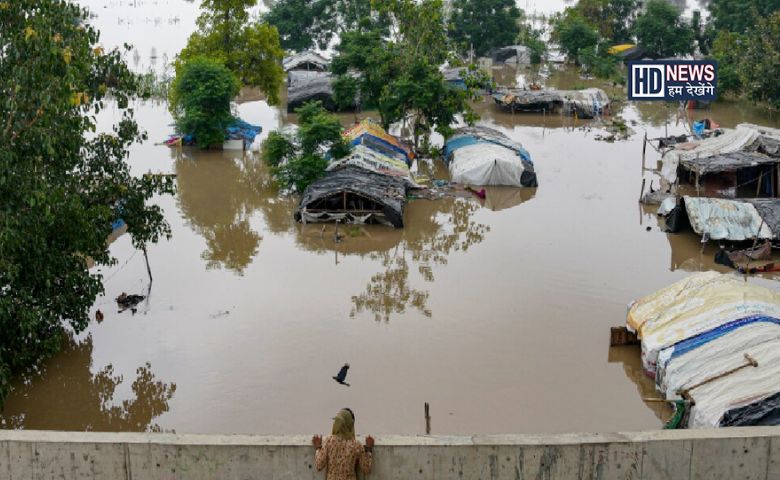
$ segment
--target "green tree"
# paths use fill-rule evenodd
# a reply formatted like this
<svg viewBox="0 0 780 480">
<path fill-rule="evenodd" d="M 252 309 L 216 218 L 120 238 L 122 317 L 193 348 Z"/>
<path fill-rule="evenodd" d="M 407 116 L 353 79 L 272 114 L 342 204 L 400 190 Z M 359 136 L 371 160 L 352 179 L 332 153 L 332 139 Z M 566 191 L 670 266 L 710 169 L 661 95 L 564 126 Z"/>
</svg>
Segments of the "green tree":
<svg viewBox="0 0 780 480">
<path fill-rule="evenodd" d="M 7 391 L 9 378 L 39 364 L 41 360 L 62 348 L 67 324 L 74 332 L 82 332 L 89 322 L 88 311 L 103 289 L 102 276 L 88 272 L 87 261 L 90 257 L 98 266 L 114 263 L 106 244 L 113 220 L 124 218 L 134 245 L 139 248 L 171 234 L 159 207 L 146 204 L 151 196 L 173 191 L 172 178 L 151 176 L 134 177 L 125 161 L 129 145 L 146 138 L 135 122 L 129 105 L 137 90 L 137 78 L 130 73 L 119 50 L 105 52 L 97 46 L 99 34 L 87 23 L 88 11 L 66 0 L 17 0 L 0 2 L 0 90 L 4 93 L 0 108 L 4 126 L 0 127 L 0 401 Z M 110 101 L 122 116 L 111 132 L 96 133 L 95 114 L 105 108 Z"/>
<path fill-rule="evenodd" d="M 521 29 L 517 39 L 518 44 L 526 46 L 530 50 L 531 62 L 533 64 L 537 64 L 541 63 L 547 51 L 547 43 L 542 38 L 544 31 L 539 29 L 535 29 L 530 23 L 525 23 L 521 25 Z"/>
<path fill-rule="evenodd" d="M 748 33 L 740 61 L 741 82 L 745 93 L 749 99 L 764 104 L 772 109 L 780 108 L 780 46 L 780 10 L 766 18 L 759 19 L 755 28 Z"/>
<path fill-rule="evenodd" d="M 175 117 L 178 129 L 181 133 L 193 135 L 199 147 L 204 149 L 214 145 L 221 145 L 225 138 L 225 130 L 234 120 L 230 110 L 230 103 L 239 90 L 239 83 L 231 71 L 217 60 L 203 57 L 196 57 L 183 64 L 172 86 L 173 96 L 176 100 L 176 104 L 172 105 L 176 113 Z"/>
<path fill-rule="evenodd" d="M 644 48 L 648 55 L 655 58 L 692 54 L 694 32 L 690 25 L 682 18 L 680 9 L 663 0 L 649 0 L 643 13 L 638 16 L 634 26 L 634 32 L 640 45 Z"/>
<path fill-rule="evenodd" d="M 756 24 L 758 18 L 764 18 L 768 17 L 773 13 L 780 10 L 780 0 L 711 0 L 709 7 L 712 20 L 716 29 L 739 33 L 745 33 L 753 28 Z"/>
<path fill-rule="evenodd" d="M 589 48 L 595 48 L 598 43 L 599 37 L 598 31 L 586 21 L 582 15 L 576 10 L 572 8 L 567 8 L 561 16 L 553 21 L 553 27 L 552 36 L 553 40 L 557 41 L 561 49 L 571 61 L 579 62 L 580 51 Z"/>
<path fill-rule="evenodd" d="M 269 11 L 265 16 L 265 21 L 277 28 L 279 32 L 282 48 L 300 51 L 317 46 L 322 49 L 327 48 L 333 38 L 346 31 L 354 29 L 359 29 L 364 21 L 372 17 L 371 0 L 279 0 L 271 6 Z"/>
<path fill-rule="evenodd" d="M 638 0 L 579 0 L 575 8 L 587 22 L 596 27 L 602 37 L 614 43 L 622 43 L 631 41 L 631 34 L 630 29 L 638 10 Z"/>
<path fill-rule="evenodd" d="M 742 90 L 742 82 L 740 77 L 741 63 L 744 52 L 745 39 L 742 35 L 724 30 L 718 32 L 713 44 L 712 51 L 712 55 L 718 62 L 718 77 L 717 82 L 719 93 L 723 94 L 730 93 L 740 94 Z"/>
<path fill-rule="evenodd" d="M 513 44 L 520 32 L 519 21 L 521 17 L 521 12 L 516 6 L 514 0 L 454 0 L 452 6 L 450 34 L 453 40 L 460 45 L 462 51 L 467 51 L 472 47 L 477 55 L 484 56 L 493 49 Z"/>
<path fill-rule="evenodd" d="M 263 143 L 262 154 L 263 161 L 270 166 L 277 181 L 283 186 L 301 192 L 310 184 L 323 176 L 328 163 L 328 158 L 337 159 L 346 156 L 350 150 L 341 136 L 342 127 L 337 117 L 327 112 L 319 102 L 310 102 L 295 111 L 299 116 L 299 126 L 294 135 L 277 131 L 271 132 Z"/>
<path fill-rule="evenodd" d="M 210 57 L 220 61 L 245 85 L 257 87 L 266 95 L 269 104 L 277 104 L 279 100 L 279 91 L 284 81 L 284 73 L 281 64 L 284 54 L 279 42 L 279 35 L 276 28 L 268 24 L 249 21 L 248 9 L 256 4 L 256 0 L 204 0 L 201 6 L 202 12 L 197 21 L 198 31 L 191 35 L 186 46 L 179 54 L 175 63 L 176 73 L 180 73 L 182 64 L 196 57 Z"/>
</svg>

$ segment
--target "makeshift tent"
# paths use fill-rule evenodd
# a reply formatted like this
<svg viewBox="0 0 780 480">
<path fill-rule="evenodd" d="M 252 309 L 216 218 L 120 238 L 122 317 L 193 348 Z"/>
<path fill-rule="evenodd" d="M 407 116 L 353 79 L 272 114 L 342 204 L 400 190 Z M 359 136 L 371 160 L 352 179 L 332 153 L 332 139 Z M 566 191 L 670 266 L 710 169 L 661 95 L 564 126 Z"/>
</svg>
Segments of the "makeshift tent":
<svg viewBox="0 0 780 480">
<path fill-rule="evenodd" d="M 492 56 L 494 63 L 500 63 L 526 65 L 531 64 L 531 53 L 529 48 L 523 45 L 510 45 L 496 50 Z"/>
<path fill-rule="evenodd" d="M 244 150 L 249 148 L 253 143 L 255 139 L 262 131 L 262 127 L 250 124 L 237 117 L 230 125 L 225 128 L 225 141 L 223 145 L 223 149 L 233 149 Z M 164 143 L 171 147 L 184 145 L 188 146 L 195 145 L 197 141 L 193 134 L 170 134 Z"/>
<path fill-rule="evenodd" d="M 587 88 L 589 89 L 566 91 L 559 92 L 563 95 L 563 111 L 568 114 L 575 115 L 579 118 L 593 118 L 601 115 L 608 110 L 610 103 L 609 97 L 603 90 L 596 88 Z"/>
<path fill-rule="evenodd" d="M 545 111 L 550 112 L 560 110 L 567 115 L 575 115 L 580 118 L 593 118 L 602 114 L 609 108 L 610 102 L 608 95 L 602 90 L 597 88 L 591 88 L 580 90 L 556 90 L 552 89 L 538 90 L 514 89 L 503 89 L 496 92 L 492 96 L 496 104 L 505 110 L 520 111 Z"/>
<path fill-rule="evenodd" d="M 346 167 L 327 173 L 325 177 L 311 184 L 304 192 L 295 216 L 296 220 L 306 223 L 339 221 L 343 223 L 377 223 L 399 228 L 403 228 L 403 211 L 405 202 L 406 190 L 403 179 L 393 176 L 381 174 L 353 166 Z"/>
<path fill-rule="evenodd" d="M 667 225 L 673 233 L 679 232 L 685 223 L 689 223 L 694 232 L 714 240 L 742 241 L 757 238 L 771 239 L 776 236 L 771 227 L 769 222 L 763 219 L 755 205 L 747 201 L 742 201 L 712 198 L 684 196 L 681 205 L 675 209 L 671 215 L 685 216 L 681 219 L 667 220 Z M 771 206 L 766 201 L 761 208 L 768 212 L 776 212 L 780 217 L 780 201 L 774 201 Z"/>
<path fill-rule="evenodd" d="M 661 351 L 687 339 L 746 317 L 757 316 L 780 318 L 780 294 L 766 288 L 745 283 L 743 278 L 736 275 L 706 272 L 693 275 L 638 300 L 630 305 L 627 317 L 627 327 L 636 332 L 641 341 L 643 366 L 650 375 L 655 375 Z"/>
<path fill-rule="evenodd" d="M 370 119 L 364 119 L 343 133 L 344 139 L 352 145 L 364 145 L 380 152 L 388 156 L 404 160 L 409 165 L 411 165 L 414 155 L 410 147 L 401 142 L 395 137 L 389 134 L 377 123 Z"/>
<path fill-rule="evenodd" d="M 350 154 L 341 159 L 331 162 L 327 168 L 327 171 L 335 171 L 350 166 L 357 167 L 380 174 L 398 177 L 404 181 L 409 188 L 420 188 L 413 179 L 409 167 L 405 161 L 390 157 L 378 151 L 363 145 L 357 145 L 351 150 Z"/>
<path fill-rule="evenodd" d="M 288 72 L 295 70 L 312 71 L 317 71 L 324 72 L 328 70 L 329 64 L 328 60 L 315 52 L 307 50 L 291 56 L 284 58 L 282 65 L 285 71 Z"/>
<path fill-rule="evenodd" d="M 293 112 L 304 104 L 311 101 L 320 101 L 325 109 L 331 110 L 335 110 L 335 104 L 333 100 L 333 89 L 332 87 L 333 77 L 330 73 L 314 71 L 301 71 L 293 70 L 288 73 L 288 81 L 287 112 Z"/>
<path fill-rule="evenodd" d="M 780 147 L 780 130 L 776 129 L 749 124 L 740 124 L 734 129 L 723 128 L 723 134 L 702 139 L 677 144 L 674 149 L 664 155 L 661 173 L 662 181 L 662 188 L 666 189 L 677 182 L 680 163 L 684 161 L 691 161 L 695 159 L 699 161 L 717 156 L 741 151 L 756 152 L 771 156 L 776 156 Z"/>
<path fill-rule="evenodd" d="M 467 127 L 459 130 L 447 141 L 444 147 L 445 161 L 449 168 L 453 182 L 477 185 L 499 185 L 537 187 L 537 181 L 530 155 L 522 146 L 514 142 L 498 131 L 485 127 Z"/>
</svg>

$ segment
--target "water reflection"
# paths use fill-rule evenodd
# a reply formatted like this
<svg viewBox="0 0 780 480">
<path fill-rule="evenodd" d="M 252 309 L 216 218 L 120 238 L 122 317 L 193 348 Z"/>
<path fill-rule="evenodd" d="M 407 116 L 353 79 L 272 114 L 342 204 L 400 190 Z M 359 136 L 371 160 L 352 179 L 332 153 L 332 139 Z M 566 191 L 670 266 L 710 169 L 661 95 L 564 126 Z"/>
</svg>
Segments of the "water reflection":
<svg viewBox="0 0 780 480">
<path fill-rule="evenodd" d="M 136 369 L 136 377 L 131 386 L 133 396 L 119 403 L 114 402 L 115 393 L 124 380 L 122 375 L 117 375 L 110 364 L 95 373 L 91 372 L 93 344 L 91 335 L 79 342 L 71 338 L 67 340 L 61 352 L 37 373 L 18 380 L 14 386 L 15 393 L 9 397 L 0 418 L 1 428 L 76 431 L 161 431 L 154 420 L 169 409 L 169 403 L 176 390 L 176 384 L 163 382 L 157 379 L 148 363 Z"/>
<path fill-rule="evenodd" d="M 621 346 L 619 347 L 610 347 L 608 352 L 608 363 L 621 363 L 626 376 L 636 387 L 640 398 L 644 399 L 651 398 L 658 398 L 659 395 L 655 388 L 653 380 L 644 372 L 641 362 L 640 346 Z M 657 402 L 645 402 L 646 406 L 663 422 L 667 421 L 672 417 L 673 410 L 669 404 Z"/>
<path fill-rule="evenodd" d="M 249 220 L 253 212 L 259 205 L 257 193 L 249 181 L 245 181 L 246 174 L 244 168 L 250 160 L 246 160 L 242 152 L 222 151 L 218 152 L 178 151 L 174 149 L 175 163 L 178 185 L 178 195 L 180 210 L 194 230 L 206 239 L 207 250 L 201 254 L 208 268 L 226 268 L 241 275 L 257 253 L 261 237 L 251 226 Z"/>
</svg>

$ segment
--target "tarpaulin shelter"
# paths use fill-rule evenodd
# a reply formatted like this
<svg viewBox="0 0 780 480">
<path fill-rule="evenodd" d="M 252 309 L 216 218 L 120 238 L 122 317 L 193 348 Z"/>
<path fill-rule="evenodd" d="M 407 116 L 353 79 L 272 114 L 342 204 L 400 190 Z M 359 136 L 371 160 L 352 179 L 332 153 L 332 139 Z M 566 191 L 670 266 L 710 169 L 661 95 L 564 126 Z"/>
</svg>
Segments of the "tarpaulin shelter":
<svg viewBox="0 0 780 480">
<path fill-rule="evenodd" d="M 288 74 L 287 112 L 293 112 L 304 104 L 311 101 L 320 101 L 325 109 L 335 111 L 335 104 L 333 100 L 333 89 L 332 85 L 334 78 L 329 72 L 309 71 L 304 71 L 292 70 Z"/>
<path fill-rule="evenodd" d="M 510 45 L 498 49 L 493 53 L 492 58 L 495 63 L 503 63 L 510 64 L 527 65 L 531 63 L 531 53 L 529 48 L 523 45 Z"/>
<path fill-rule="evenodd" d="M 560 90 L 548 89 L 540 90 L 518 89 L 505 89 L 495 92 L 492 96 L 496 104 L 505 110 L 516 111 L 561 111 L 566 114 L 583 118 L 593 118 L 602 114 L 608 110 L 610 103 L 609 97 L 603 90 L 596 88 L 590 88 L 581 90 Z"/>
<path fill-rule="evenodd" d="M 324 72 L 328 70 L 329 66 L 329 62 L 326 58 L 315 52 L 308 50 L 292 55 L 283 59 L 282 65 L 285 71 L 288 72 L 295 70 L 312 71 L 317 71 Z"/>
<path fill-rule="evenodd" d="M 715 157 L 715 165 L 728 159 L 731 165 L 740 164 L 742 171 L 751 167 L 759 167 L 758 163 L 750 166 L 751 156 L 729 156 L 729 154 L 740 152 L 754 155 L 752 159 L 761 159 L 760 154 L 777 159 L 780 155 L 780 130 L 749 124 L 741 124 L 733 129 L 723 128 L 723 134 L 676 144 L 673 149 L 664 154 L 661 173 L 662 187 L 666 189 L 678 182 L 681 172 L 690 171 L 690 167 L 680 166 L 696 164 L 700 168 L 707 163 L 707 159 Z M 759 188 L 759 195 L 772 191 L 772 196 L 777 196 L 779 191 L 777 167 L 772 175 L 761 175 L 761 181 L 767 183 Z M 748 176 L 755 175 L 757 180 L 750 182 L 750 178 L 743 178 L 743 187 L 752 183 L 754 190 L 757 186 L 758 178 L 763 170 L 759 169 L 759 175 L 746 170 L 743 174 Z M 772 161 L 762 160 L 761 168 L 769 168 Z M 695 184 L 697 182 L 695 172 L 692 179 Z M 682 180 L 692 180 L 689 175 Z M 750 196 L 756 196 L 755 189 Z"/>
<path fill-rule="evenodd" d="M 377 223 L 399 228 L 403 228 L 403 211 L 405 202 L 406 188 L 403 179 L 394 176 L 377 173 L 362 168 L 349 166 L 330 172 L 323 178 L 311 184 L 304 192 L 295 216 L 296 220 L 306 223 L 338 221 L 344 223 Z"/>
<path fill-rule="evenodd" d="M 389 134 L 377 123 L 370 119 L 364 119 L 347 130 L 342 134 L 346 141 L 352 145 L 363 145 L 380 152 L 388 156 L 404 160 L 410 166 L 415 156 L 410 147 L 400 141 L 395 137 Z"/>
<path fill-rule="evenodd" d="M 627 327 L 636 333 L 641 341 L 643 366 L 648 373 L 655 376 L 660 352 L 685 340 L 735 321 L 752 316 L 761 316 L 780 318 L 780 294 L 766 288 L 746 283 L 742 277 L 734 274 L 723 274 L 715 272 L 704 272 L 689 276 L 635 302 L 630 305 L 627 317 Z"/>
<path fill-rule="evenodd" d="M 331 162 L 327 167 L 327 171 L 335 171 L 349 166 L 361 168 L 366 170 L 385 175 L 397 177 L 403 180 L 409 188 L 419 188 L 412 176 L 409 167 L 405 161 L 392 157 L 386 155 L 381 152 L 361 144 L 353 147 L 349 155 L 345 157 Z"/>
<path fill-rule="evenodd" d="M 780 221 L 780 200 L 766 200 L 759 203 L 760 207 L 748 200 L 730 200 L 726 199 L 684 196 L 678 206 L 674 208 L 667 218 L 667 226 L 670 232 L 678 233 L 688 224 L 696 234 L 713 240 L 742 241 L 758 238 L 765 239 L 776 239 L 778 234 L 772 228 L 777 228 Z"/>
<path fill-rule="evenodd" d="M 641 342 L 643 366 L 655 379 L 656 387 L 666 399 L 687 402 L 687 410 L 679 423 L 690 428 L 706 428 L 737 425 L 780 425 L 780 294 L 770 289 L 746 283 L 739 276 L 707 272 L 690 276 L 632 303 L 627 316 L 627 327 L 636 332 Z"/>
<path fill-rule="evenodd" d="M 534 187 L 538 186 L 536 176 L 530 154 L 519 144 L 514 142 L 500 132 L 486 127 L 467 127 L 458 130 L 445 144 L 444 149 L 445 161 L 450 171 L 452 182 L 477 185 L 500 185 Z"/>
</svg>

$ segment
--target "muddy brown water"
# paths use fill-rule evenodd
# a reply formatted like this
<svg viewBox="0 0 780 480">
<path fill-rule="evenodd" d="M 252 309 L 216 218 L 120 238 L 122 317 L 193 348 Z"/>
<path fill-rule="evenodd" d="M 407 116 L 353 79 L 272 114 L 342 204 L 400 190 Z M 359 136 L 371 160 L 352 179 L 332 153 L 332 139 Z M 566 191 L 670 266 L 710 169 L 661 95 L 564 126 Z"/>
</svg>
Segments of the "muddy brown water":
<svg viewBox="0 0 780 480">
<path fill-rule="evenodd" d="M 424 432 L 423 402 L 431 404 L 433 434 L 642 430 L 659 428 L 670 412 L 640 399 L 654 395 L 652 383 L 642 372 L 636 347 L 608 348 L 608 327 L 624 324 L 627 303 L 698 270 L 715 269 L 713 244 L 703 250 L 694 235 L 665 235 L 652 208 L 637 205 L 642 178 L 657 180 L 653 172 L 641 170 L 642 137 L 681 132 L 674 110 L 658 104 L 620 104 L 612 111 L 626 120 L 635 133 L 626 140 L 609 143 L 594 139 L 603 132 L 597 123 L 549 115 L 510 115 L 487 102 L 476 104 L 484 125 L 495 127 L 523 144 L 533 157 L 539 180 L 539 189 L 492 188 L 483 203 L 469 197 L 409 201 L 403 231 L 374 226 L 341 227 L 342 241 L 334 241 L 335 226 L 299 225 L 292 220 L 297 199 L 279 194 L 258 158 L 240 153 L 169 149 L 155 144 L 169 134 L 171 120 L 164 105 L 151 103 L 136 105 L 137 118 L 151 140 L 132 149 L 129 160 L 137 174 L 151 171 L 177 174 L 178 194 L 157 199 L 173 229 L 173 238 L 148 248 L 154 279 L 151 291 L 142 254 L 134 250 L 126 234 L 110 246 L 118 265 L 97 270 L 105 277 L 106 293 L 94 306 L 105 314 L 35 373 L 17 381 L 0 419 L 5 428 L 129 431 L 150 430 L 207 433 L 307 433 L 328 431 L 332 414 L 345 405 L 355 409 L 360 432 L 420 434 Z M 168 55 L 183 44 L 195 15 L 192 3 L 173 1 L 93 1 L 98 23 L 113 38 L 149 46 L 150 36 L 165 44 Z M 725 127 L 746 121 L 777 126 L 778 122 L 750 105 L 725 102 L 692 117 L 712 116 Z M 546 72 L 496 71 L 504 83 L 533 76 L 549 86 L 568 88 L 602 84 L 579 78 L 576 72 L 551 68 Z M 294 116 L 257 100 L 240 104 L 241 117 L 269 131 L 295 120 Z M 113 299 L 123 292 L 149 295 L 136 312 L 118 313 Z M 143 28 L 115 28 L 116 15 L 135 18 Z M 345 362 L 351 365 L 345 388 L 331 379 Z M 166 12 L 180 16 L 179 23 L 142 22 Z M 107 129 L 117 112 L 104 111 L 100 124 Z M 778 289 L 773 276 L 748 279 Z M 654 167 L 659 155 L 649 152 L 646 166 Z M 434 174 L 441 179 L 447 172 L 437 163 Z"/>
</svg>

